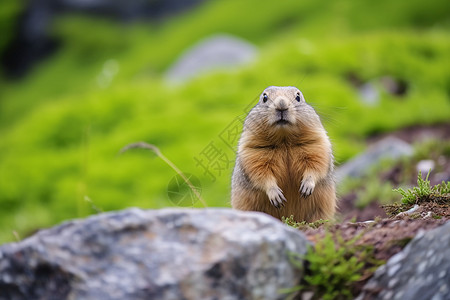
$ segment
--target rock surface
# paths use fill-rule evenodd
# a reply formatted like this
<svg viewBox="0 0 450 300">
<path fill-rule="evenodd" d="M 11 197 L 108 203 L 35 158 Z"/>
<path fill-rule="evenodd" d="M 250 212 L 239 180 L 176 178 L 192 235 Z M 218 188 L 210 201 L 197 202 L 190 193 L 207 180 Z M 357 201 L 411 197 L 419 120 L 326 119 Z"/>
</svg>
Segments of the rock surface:
<svg viewBox="0 0 450 300">
<path fill-rule="evenodd" d="M 378 163 L 383 159 L 395 159 L 404 156 L 411 156 L 413 153 L 413 149 L 411 145 L 395 137 L 387 137 L 373 145 L 365 152 L 352 159 L 336 169 L 336 175 L 337 181 L 340 182 L 347 177 L 357 177 L 362 175 L 369 171 L 370 167 Z"/>
<path fill-rule="evenodd" d="M 445 224 L 424 234 L 419 234 L 408 244 L 404 250 L 394 256 L 383 266 L 378 269 L 371 280 L 367 283 L 363 289 L 363 293 L 357 298 L 361 300 L 364 299 L 431 299 L 439 300 L 450 299 L 450 221 Z"/>
<path fill-rule="evenodd" d="M 289 259 L 289 252 L 305 254 L 308 242 L 303 234 L 262 213 L 233 211 L 229 209 L 177 209 L 151 210 L 130 209 L 124 211 L 97 215 L 84 220 L 71 221 L 50 229 L 42 231 L 19 243 L 6 244 L 0 247 L 0 299 L 220 299 L 282 299 L 286 297 L 278 289 L 292 287 L 298 284 L 302 276 L 301 271 L 293 267 Z"/>
<path fill-rule="evenodd" d="M 215 35 L 201 41 L 185 52 L 181 56 L 168 70 L 165 75 L 166 79 L 169 83 L 179 83 L 185 81 L 198 75 L 210 71 L 220 69 L 228 69 L 246 64 L 250 62 L 255 58 L 257 51 L 256 47 L 249 43 L 239 38 L 229 35 Z"/>
<path fill-rule="evenodd" d="M 380 99 L 380 94 L 376 86 L 373 82 L 367 82 L 359 87 L 358 89 L 361 101 L 366 104 L 372 106 L 373 106 L 378 104 Z"/>
</svg>

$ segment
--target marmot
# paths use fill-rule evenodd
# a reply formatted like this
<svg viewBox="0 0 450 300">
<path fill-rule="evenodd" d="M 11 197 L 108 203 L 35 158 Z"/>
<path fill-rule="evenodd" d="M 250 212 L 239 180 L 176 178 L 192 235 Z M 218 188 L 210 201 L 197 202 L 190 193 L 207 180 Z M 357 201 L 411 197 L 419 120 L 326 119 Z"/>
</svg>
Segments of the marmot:
<svg viewBox="0 0 450 300">
<path fill-rule="evenodd" d="M 251 110 L 245 120 L 242 134 L 239 141 L 237 155 L 232 177 L 231 202 L 233 208 L 241 210 L 265 212 L 279 219 L 293 215 L 296 221 L 312 222 L 321 219 L 328 219 L 333 217 L 336 209 L 336 198 L 334 173 L 334 160 L 330 141 L 318 115 L 312 107 L 306 103 L 301 91 L 295 87 L 281 87 L 271 86 L 264 90 L 259 101 Z"/>
</svg>

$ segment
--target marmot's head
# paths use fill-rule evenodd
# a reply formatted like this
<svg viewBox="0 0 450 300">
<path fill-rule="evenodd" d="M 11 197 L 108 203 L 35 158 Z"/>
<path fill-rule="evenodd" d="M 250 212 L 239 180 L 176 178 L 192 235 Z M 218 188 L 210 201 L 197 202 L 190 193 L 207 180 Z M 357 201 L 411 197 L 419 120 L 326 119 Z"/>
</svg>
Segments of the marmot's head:
<svg viewBox="0 0 450 300">
<path fill-rule="evenodd" d="M 260 121 L 275 129 L 289 130 L 290 128 L 294 129 L 300 125 L 314 125 L 318 121 L 320 121 L 313 108 L 306 103 L 302 93 L 297 87 L 286 87 L 270 86 L 263 91 L 261 95 L 258 103 L 254 108 Z"/>
</svg>

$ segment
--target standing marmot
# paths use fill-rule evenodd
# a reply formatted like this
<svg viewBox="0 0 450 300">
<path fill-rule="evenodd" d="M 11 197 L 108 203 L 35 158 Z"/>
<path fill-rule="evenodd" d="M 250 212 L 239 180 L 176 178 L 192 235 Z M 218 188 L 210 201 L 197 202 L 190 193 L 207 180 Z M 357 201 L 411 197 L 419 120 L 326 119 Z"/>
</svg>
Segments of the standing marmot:
<svg viewBox="0 0 450 300">
<path fill-rule="evenodd" d="M 330 142 L 318 116 L 313 108 L 306 103 L 301 92 L 296 87 L 277 87 L 273 86 L 265 89 L 256 105 L 249 113 L 245 121 L 243 130 L 239 143 L 236 161 L 232 177 L 231 205 L 235 209 L 264 212 L 277 218 L 293 216 L 296 221 L 303 221 L 312 222 L 319 219 L 328 219 L 333 217 L 336 209 L 336 201 L 335 184 L 333 175 L 334 161 Z"/>
</svg>

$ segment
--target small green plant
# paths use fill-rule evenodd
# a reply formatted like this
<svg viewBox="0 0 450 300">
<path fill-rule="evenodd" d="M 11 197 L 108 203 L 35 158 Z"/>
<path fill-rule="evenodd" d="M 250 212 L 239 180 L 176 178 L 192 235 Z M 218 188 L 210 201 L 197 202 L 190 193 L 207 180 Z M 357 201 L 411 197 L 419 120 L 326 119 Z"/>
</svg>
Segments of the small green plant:
<svg viewBox="0 0 450 300">
<path fill-rule="evenodd" d="M 282 222 L 289 226 L 294 228 L 303 230 L 304 229 L 311 228 L 315 229 L 319 227 L 324 224 L 328 223 L 329 221 L 330 220 L 326 220 L 320 219 L 316 221 L 309 223 L 305 221 L 299 222 L 295 220 L 293 215 L 289 216 L 291 217 L 286 217 L 282 216 Z"/>
<path fill-rule="evenodd" d="M 444 196 L 450 192 L 450 182 L 444 182 L 444 181 L 440 184 L 431 187 L 429 179 L 430 171 L 424 180 L 420 171 L 419 170 L 417 182 L 417 187 L 413 187 L 412 189 L 405 190 L 402 188 L 392 190 L 399 193 L 402 195 L 402 203 L 410 205 L 422 202 L 428 201 L 432 198 L 440 198 L 440 196 Z"/>
<path fill-rule="evenodd" d="M 282 216 L 281 221 L 287 225 L 296 229 L 298 229 L 299 228 L 301 223 L 294 220 L 294 216 L 292 215 L 289 217 Z"/>
<path fill-rule="evenodd" d="M 412 204 L 416 203 L 421 199 L 428 198 L 432 191 L 430 184 L 430 182 L 428 179 L 430 173 L 429 171 L 425 179 L 422 178 L 422 174 L 419 170 L 417 182 L 417 187 L 413 187 L 412 189 L 405 190 L 402 188 L 392 190 L 399 193 L 402 195 L 402 202 L 406 204 Z"/>
<path fill-rule="evenodd" d="M 447 182 L 443 181 L 439 184 L 433 187 L 433 191 L 439 195 L 443 195 L 448 194 L 450 193 L 450 181 Z"/>
<path fill-rule="evenodd" d="M 352 286 L 357 282 L 367 278 L 372 275 L 376 268 L 384 262 L 373 258 L 374 250 L 373 246 L 361 245 L 357 245 L 357 240 L 362 236 L 363 232 L 349 240 L 345 241 L 339 232 L 333 235 L 328 231 L 324 238 L 315 244 L 315 248 L 311 247 L 304 256 L 296 254 L 291 254 L 291 260 L 294 265 L 301 269 L 305 269 L 304 281 L 302 284 L 291 289 L 284 290 L 284 292 L 293 294 L 299 291 L 312 291 L 314 295 L 312 299 L 352 299 L 354 296 L 352 292 Z M 306 270 L 303 262 L 306 261 Z"/>
</svg>

